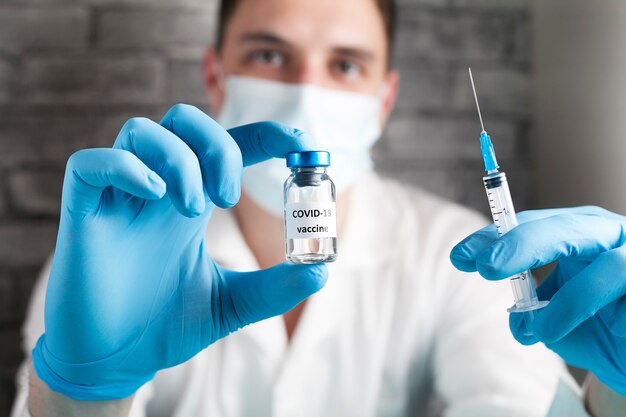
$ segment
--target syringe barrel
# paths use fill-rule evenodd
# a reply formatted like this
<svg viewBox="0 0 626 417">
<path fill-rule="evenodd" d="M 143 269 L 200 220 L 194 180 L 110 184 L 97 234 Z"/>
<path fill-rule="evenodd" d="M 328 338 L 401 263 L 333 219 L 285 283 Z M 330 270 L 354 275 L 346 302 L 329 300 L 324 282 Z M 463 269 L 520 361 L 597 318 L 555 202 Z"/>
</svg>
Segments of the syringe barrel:
<svg viewBox="0 0 626 417">
<path fill-rule="evenodd" d="M 510 231 L 518 225 L 518 223 L 505 172 L 497 172 L 486 176 L 483 179 L 494 223 L 497 229 L 498 237 L 502 236 Z M 530 271 L 525 271 L 509 278 L 513 291 L 516 311 L 524 311 L 536 308 L 538 300 L 534 283 Z"/>
<path fill-rule="evenodd" d="M 491 212 L 497 231 L 499 237 L 507 233 L 518 225 L 518 224 L 505 172 L 498 172 L 485 176 L 483 180 L 489 203 Z"/>
<path fill-rule="evenodd" d="M 522 310 L 533 306 L 537 303 L 538 299 L 532 275 L 530 271 L 525 271 L 510 277 L 509 280 L 513 291 L 515 306 Z"/>
</svg>

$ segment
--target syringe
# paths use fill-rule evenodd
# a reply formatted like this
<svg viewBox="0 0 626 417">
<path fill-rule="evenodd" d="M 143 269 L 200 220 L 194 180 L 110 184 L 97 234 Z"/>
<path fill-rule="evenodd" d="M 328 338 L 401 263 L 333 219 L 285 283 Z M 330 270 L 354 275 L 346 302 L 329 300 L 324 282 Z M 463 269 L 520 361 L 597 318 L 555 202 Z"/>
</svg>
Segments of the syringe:
<svg viewBox="0 0 626 417">
<path fill-rule="evenodd" d="M 469 73 L 482 130 L 480 137 L 480 142 L 483 159 L 487 175 L 483 177 L 483 181 L 487 195 L 492 216 L 499 238 L 507 233 L 518 225 L 518 223 L 505 173 L 498 170 L 499 166 L 497 162 L 494 149 L 491 140 L 484 127 L 471 70 L 470 68 Z M 545 307 L 549 302 L 538 300 L 532 273 L 528 270 L 509 277 L 513 292 L 515 304 L 507 310 L 512 313 L 523 313 L 526 324 L 526 330 L 524 334 L 528 336 L 532 335 L 531 324 L 534 315 L 533 311 Z"/>
</svg>

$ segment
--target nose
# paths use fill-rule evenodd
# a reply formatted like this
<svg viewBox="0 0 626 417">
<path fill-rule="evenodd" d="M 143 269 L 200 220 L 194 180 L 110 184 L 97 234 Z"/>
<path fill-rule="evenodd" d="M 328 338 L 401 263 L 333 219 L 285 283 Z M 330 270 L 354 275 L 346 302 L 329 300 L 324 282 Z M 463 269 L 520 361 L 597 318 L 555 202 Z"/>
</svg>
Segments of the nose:
<svg viewBox="0 0 626 417">
<path fill-rule="evenodd" d="M 301 84 L 314 84 L 319 85 L 323 83 L 324 72 L 324 68 L 320 59 L 312 55 L 306 55 L 298 59 L 290 73 L 290 78 L 289 82 Z"/>
</svg>

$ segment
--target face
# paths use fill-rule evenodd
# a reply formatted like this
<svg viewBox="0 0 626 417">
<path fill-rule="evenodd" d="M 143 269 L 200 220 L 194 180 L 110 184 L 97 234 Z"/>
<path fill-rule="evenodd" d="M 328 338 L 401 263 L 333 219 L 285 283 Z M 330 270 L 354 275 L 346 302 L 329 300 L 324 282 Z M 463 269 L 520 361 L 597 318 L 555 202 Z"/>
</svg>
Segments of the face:
<svg viewBox="0 0 626 417">
<path fill-rule="evenodd" d="M 226 28 L 222 47 L 219 53 L 213 48 L 208 51 L 205 61 L 205 75 L 212 111 L 218 113 L 224 101 L 223 80 L 229 75 L 247 76 L 289 83 L 313 84 L 324 87 L 380 96 L 382 100 L 381 124 L 384 124 L 395 102 L 398 80 L 397 71 L 387 69 L 388 49 L 383 21 L 375 0 L 241 0 Z"/>
</svg>

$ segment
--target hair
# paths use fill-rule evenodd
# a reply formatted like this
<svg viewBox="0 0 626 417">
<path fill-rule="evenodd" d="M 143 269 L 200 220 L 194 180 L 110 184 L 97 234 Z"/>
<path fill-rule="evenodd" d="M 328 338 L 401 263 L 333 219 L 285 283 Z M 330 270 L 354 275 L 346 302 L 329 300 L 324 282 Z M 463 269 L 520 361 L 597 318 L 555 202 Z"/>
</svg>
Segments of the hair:
<svg viewBox="0 0 626 417">
<path fill-rule="evenodd" d="M 376 4 L 383 20 L 385 31 L 388 49 L 389 62 L 391 62 L 391 58 L 394 46 L 397 21 L 396 10 L 396 4 L 395 0 L 373 0 Z M 223 44 L 226 28 L 235 11 L 241 0 L 221 0 L 220 3 L 218 16 L 217 39 L 216 47 L 219 51 Z"/>
</svg>

